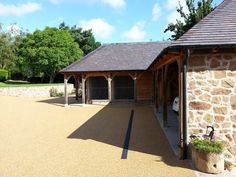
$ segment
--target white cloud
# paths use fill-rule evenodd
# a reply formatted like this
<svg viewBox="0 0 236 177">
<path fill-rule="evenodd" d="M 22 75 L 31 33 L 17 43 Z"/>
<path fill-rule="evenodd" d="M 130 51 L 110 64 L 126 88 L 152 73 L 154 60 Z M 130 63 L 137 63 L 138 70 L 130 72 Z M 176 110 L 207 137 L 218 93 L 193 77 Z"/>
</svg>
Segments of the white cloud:
<svg viewBox="0 0 236 177">
<path fill-rule="evenodd" d="M 166 10 L 170 12 L 168 12 L 169 15 L 167 17 L 167 21 L 170 23 L 175 23 L 176 21 L 176 19 L 183 21 L 183 20 L 180 15 L 176 10 L 177 7 L 179 7 L 179 2 L 182 5 L 183 9 L 184 12 L 187 13 L 188 13 L 188 8 L 187 8 L 185 0 L 167 0 L 167 2 L 165 6 Z"/>
<path fill-rule="evenodd" d="M 156 5 L 155 3 L 152 11 L 152 14 L 153 18 L 151 18 L 155 21 L 158 21 L 161 15 L 161 9 L 159 4 L 157 2 Z"/>
<path fill-rule="evenodd" d="M 95 18 L 97 19 L 92 19 L 87 21 L 85 20 L 80 21 L 80 26 L 85 30 L 93 29 L 92 30 L 95 36 L 101 39 L 106 39 L 110 37 L 114 31 L 116 29 L 113 26 L 103 20 L 104 19 L 99 18 Z"/>
<path fill-rule="evenodd" d="M 68 0 L 68 1 L 76 3 L 85 3 L 90 5 L 99 4 L 103 4 L 107 6 L 109 6 L 114 9 L 118 10 L 119 9 L 123 9 L 126 5 L 126 0 L 85 0 L 87 1 L 83 0 Z M 51 3 L 58 4 L 65 1 L 67 0 L 49 0 Z"/>
<path fill-rule="evenodd" d="M 181 20 L 181 16 L 180 15 L 177 11 L 174 11 L 170 13 L 169 14 L 167 17 L 168 24 L 169 23 L 175 23 L 177 19 L 180 20 Z"/>
<path fill-rule="evenodd" d="M 64 1 L 65 0 L 49 0 L 50 2 L 54 4 L 58 4 Z"/>
<path fill-rule="evenodd" d="M 123 33 L 122 36 L 126 41 L 136 42 L 140 41 L 144 41 L 144 39 L 145 39 L 147 35 L 146 31 L 144 31 L 144 23 L 140 22 L 136 23 L 132 28 L 131 26 L 131 29 Z"/>
<path fill-rule="evenodd" d="M 101 0 L 101 2 L 110 6 L 115 9 L 120 9 L 125 7 L 126 5 L 126 4 L 125 0 Z"/>
<path fill-rule="evenodd" d="M 165 7 L 167 10 L 176 10 L 176 7 L 179 7 L 179 1 L 180 3 L 183 7 L 185 9 L 186 8 L 186 4 L 185 0 L 167 0 Z"/>
<path fill-rule="evenodd" d="M 5 5 L 1 3 L 0 4 L 0 15 L 9 15 L 20 16 L 30 13 L 37 11 L 41 9 L 41 5 L 37 3 L 31 2 L 30 2 L 23 4 L 19 4 L 15 5 L 13 4 L 9 5 Z"/>
</svg>

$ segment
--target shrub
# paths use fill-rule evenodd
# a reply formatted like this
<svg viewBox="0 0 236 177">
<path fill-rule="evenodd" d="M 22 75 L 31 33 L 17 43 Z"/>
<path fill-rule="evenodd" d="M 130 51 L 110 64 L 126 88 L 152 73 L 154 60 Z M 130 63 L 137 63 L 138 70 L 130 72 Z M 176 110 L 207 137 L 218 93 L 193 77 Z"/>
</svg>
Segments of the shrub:
<svg viewBox="0 0 236 177">
<path fill-rule="evenodd" d="M 31 77 L 27 79 L 30 83 L 41 83 L 42 81 L 41 77 Z"/>
<path fill-rule="evenodd" d="M 0 69 L 0 81 L 3 82 L 7 80 L 8 78 L 8 71 L 3 69 Z"/>
<path fill-rule="evenodd" d="M 202 152 L 211 153 L 216 153 L 218 154 L 223 152 L 224 148 L 224 147 L 223 143 L 216 141 L 212 141 L 205 139 L 201 139 L 198 138 L 194 139 L 192 143 L 193 143 L 193 147 L 197 150 Z"/>
<path fill-rule="evenodd" d="M 50 92 L 50 96 L 53 97 L 62 97 L 63 95 L 63 93 L 62 92 L 58 92 L 58 90 L 56 88 L 52 87 L 49 92 Z"/>
<path fill-rule="evenodd" d="M 21 72 L 17 72 L 13 71 L 12 70 L 10 78 L 13 80 L 23 80 L 24 78 L 23 74 Z"/>
<path fill-rule="evenodd" d="M 63 83 L 64 81 L 64 75 L 60 73 L 56 75 L 54 79 L 54 83 Z"/>
</svg>

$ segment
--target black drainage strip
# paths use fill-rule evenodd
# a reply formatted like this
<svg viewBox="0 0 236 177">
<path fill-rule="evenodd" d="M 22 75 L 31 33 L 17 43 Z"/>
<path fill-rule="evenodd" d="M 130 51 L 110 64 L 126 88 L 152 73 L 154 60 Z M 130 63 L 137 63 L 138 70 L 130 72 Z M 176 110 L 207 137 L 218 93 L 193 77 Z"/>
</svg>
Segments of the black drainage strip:
<svg viewBox="0 0 236 177">
<path fill-rule="evenodd" d="M 127 159 L 129 144 L 131 133 L 133 120 L 134 110 L 131 110 L 131 113 L 129 121 L 127 130 L 125 139 L 123 147 L 122 156 L 121 154 L 121 159 Z"/>
</svg>

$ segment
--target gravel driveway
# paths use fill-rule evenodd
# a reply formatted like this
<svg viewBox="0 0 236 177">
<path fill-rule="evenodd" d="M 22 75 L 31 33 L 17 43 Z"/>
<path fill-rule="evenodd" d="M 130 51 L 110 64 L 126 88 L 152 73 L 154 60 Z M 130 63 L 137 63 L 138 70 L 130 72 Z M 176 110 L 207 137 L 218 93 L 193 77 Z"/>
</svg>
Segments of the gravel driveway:
<svg viewBox="0 0 236 177">
<path fill-rule="evenodd" d="M 173 177 L 177 176 L 190 177 L 194 176 L 194 173 L 186 162 L 178 160 L 174 155 L 164 135 L 155 118 L 151 107 L 147 106 L 118 105 L 114 106 L 80 106 L 63 108 L 61 104 L 62 99 L 49 99 L 14 97 L 8 97 L 0 96 L 0 110 L 1 114 L 0 119 L 0 177 L 107 177 Z M 129 143 L 129 147 L 126 160 L 121 158 L 130 117 L 130 113 L 133 108 L 134 113 Z"/>
</svg>

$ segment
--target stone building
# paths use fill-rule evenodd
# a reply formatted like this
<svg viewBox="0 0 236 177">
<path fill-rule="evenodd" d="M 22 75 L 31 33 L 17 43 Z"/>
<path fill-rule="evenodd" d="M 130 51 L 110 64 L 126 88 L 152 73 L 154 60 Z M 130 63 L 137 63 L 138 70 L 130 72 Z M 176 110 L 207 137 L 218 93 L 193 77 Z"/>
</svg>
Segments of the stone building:
<svg viewBox="0 0 236 177">
<path fill-rule="evenodd" d="M 181 158 L 187 158 L 187 146 L 190 140 L 189 136 L 193 134 L 200 136 L 206 133 L 206 129 L 208 125 L 215 127 L 215 138 L 224 141 L 226 146 L 224 154 L 226 158 L 235 163 L 236 163 L 236 10 L 236 0 L 225 0 L 211 13 L 186 33 L 178 40 L 171 43 L 144 43 L 140 46 L 130 45 L 134 47 L 128 51 L 126 47 L 120 50 L 120 45 L 115 45 L 102 55 L 100 48 L 80 61 L 82 62 L 76 62 L 62 71 L 65 76 L 65 84 L 69 76 L 74 76 L 82 81 L 83 89 L 83 101 L 86 102 L 87 98 L 86 86 L 85 79 L 91 76 L 102 76 L 107 79 L 106 86 L 108 102 L 113 101 L 114 95 L 112 90 L 123 93 L 124 90 L 114 88 L 113 81 L 119 83 L 119 81 L 115 81 L 115 76 L 130 76 L 134 82 L 130 86 L 126 86 L 131 89 L 130 94 L 133 101 L 150 100 L 155 106 L 155 110 L 163 120 L 163 126 L 167 128 L 171 128 L 169 125 L 172 119 L 170 107 L 174 98 L 179 97 L 179 117 L 177 121 L 178 131 L 178 136 L 176 140 L 180 148 L 179 154 Z M 90 67 L 84 66 L 85 63 L 95 66 L 101 66 L 90 71 Z M 123 87 L 132 80 L 127 79 L 122 79 Z M 100 55 L 96 60 L 90 59 L 91 55 Z M 108 61 L 115 65 L 109 66 Z M 75 66 L 81 70 L 72 69 Z M 91 81 L 95 86 L 97 81 Z M 141 81 L 135 81 L 138 77 Z M 139 67 L 142 62 L 142 68 Z M 156 46 L 156 53 L 154 52 Z M 145 51 L 141 48 L 145 48 Z"/>
</svg>

